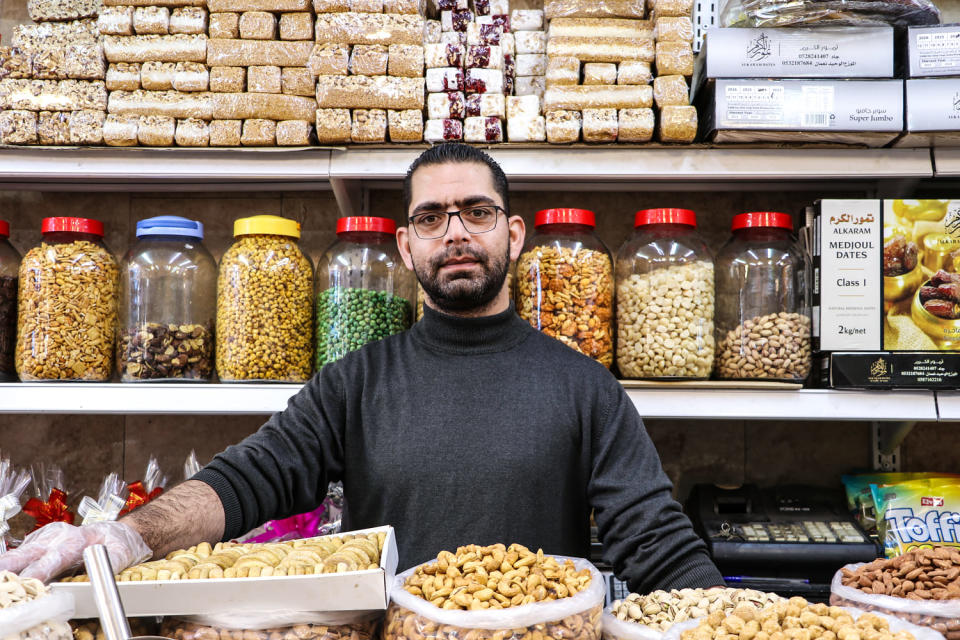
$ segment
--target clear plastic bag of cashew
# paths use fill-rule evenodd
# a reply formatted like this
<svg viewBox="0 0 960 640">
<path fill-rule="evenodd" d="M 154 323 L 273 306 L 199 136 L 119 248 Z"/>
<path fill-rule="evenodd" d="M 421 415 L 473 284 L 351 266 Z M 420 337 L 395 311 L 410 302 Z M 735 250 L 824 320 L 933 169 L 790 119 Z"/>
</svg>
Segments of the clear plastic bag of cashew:
<svg viewBox="0 0 960 640">
<path fill-rule="evenodd" d="M 605 596 L 604 580 L 598 570 L 587 560 L 571 558 L 577 570 L 590 569 L 591 581 L 588 587 L 571 597 L 496 610 L 492 609 L 472 611 L 444 610 L 406 591 L 403 584 L 415 571 L 416 567 L 396 576 L 384 625 L 383 640 L 601 640 L 601 619 Z M 559 563 L 565 562 L 568 558 L 554 556 Z"/>
<path fill-rule="evenodd" d="M 618 619 L 614 614 L 611 607 L 607 607 L 603 612 L 602 621 L 603 640 L 661 640 L 665 633 L 649 626 L 633 622 Z"/>
<path fill-rule="evenodd" d="M 246 614 L 210 617 L 206 616 L 192 616 L 188 618 L 165 618 L 162 628 L 162 635 L 175 640 L 373 640 L 382 617 L 382 611 L 376 612 L 335 612 L 330 614 L 283 612 L 275 614 Z M 295 625 L 290 620 L 300 620 Z"/>
<path fill-rule="evenodd" d="M 932 629 L 942 634 L 949 640 L 960 640 L 960 599 L 946 600 L 917 600 L 881 594 L 866 593 L 856 588 L 842 585 L 843 570 L 854 571 L 864 564 L 848 564 L 835 574 L 831 584 L 830 605 L 853 607 L 891 617 L 895 617 L 913 624 Z"/>
</svg>

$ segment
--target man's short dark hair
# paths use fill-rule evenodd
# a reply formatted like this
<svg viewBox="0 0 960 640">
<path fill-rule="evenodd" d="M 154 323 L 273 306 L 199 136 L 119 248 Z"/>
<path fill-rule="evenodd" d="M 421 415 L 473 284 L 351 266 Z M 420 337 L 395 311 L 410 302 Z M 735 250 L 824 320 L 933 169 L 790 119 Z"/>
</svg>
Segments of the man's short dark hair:
<svg viewBox="0 0 960 640">
<path fill-rule="evenodd" d="M 499 195 L 508 214 L 510 210 L 509 201 L 509 187 L 507 178 L 501 168 L 489 155 L 477 148 L 461 143 L 443 143 L 434 146 L 425 151 L 410 165 L 403 182 L 404 215 L 408 214 L 412 199 L 412 177 L 417 170 L 423 167 L 453 163 L 475 163 L 484 165 L 490 170 L 495 191 Z"/>
</svg>

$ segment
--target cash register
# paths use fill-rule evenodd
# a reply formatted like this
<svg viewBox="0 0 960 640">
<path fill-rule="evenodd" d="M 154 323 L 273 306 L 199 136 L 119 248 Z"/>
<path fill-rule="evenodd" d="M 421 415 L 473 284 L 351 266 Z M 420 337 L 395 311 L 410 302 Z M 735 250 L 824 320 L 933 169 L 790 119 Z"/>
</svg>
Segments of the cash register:
<svg viewBox="0 0 960 640">
<path fill-rule="evenodd" d="M 755 485 L 727 488 L 704 484 L 694 486 L 685 508 L 698 534 L 704 539 L 713 558 L 729 586 L 773 591 L 785 596 L 799 595 L 813 601 L 828 601 L 831 578 L 844 564 L 871 561 L 882 553 L 877 545 L 859 526 L 848 512 L 840 492 L 808 486 L 784 486 L 761 490 Z"/>
</svg>

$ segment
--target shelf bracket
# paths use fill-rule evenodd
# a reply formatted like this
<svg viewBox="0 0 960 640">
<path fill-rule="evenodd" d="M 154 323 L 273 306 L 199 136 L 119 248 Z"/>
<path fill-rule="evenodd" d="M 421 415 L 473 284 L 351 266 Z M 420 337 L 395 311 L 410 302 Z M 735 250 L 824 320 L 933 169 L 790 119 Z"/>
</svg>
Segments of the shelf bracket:
<svg viewBox="0 0 960 640">
<path fill-rule="evenodd" d="M 874 470 L 891 472 L 900 470 L 901 462 L 900 446 L 912 429 L 917 423 L 913 421 L 906 421 L 902 422 L 871 422 L 871 464 Z"/>
<path fill-rule="evenodd" d="M 369 191 L 363 187 L 362 181 L 330 177 L 330 184 L 339 208 L 341 216 L 347 217 L 352 216 L 365 216 L 369 214 Z"/>
</svg>

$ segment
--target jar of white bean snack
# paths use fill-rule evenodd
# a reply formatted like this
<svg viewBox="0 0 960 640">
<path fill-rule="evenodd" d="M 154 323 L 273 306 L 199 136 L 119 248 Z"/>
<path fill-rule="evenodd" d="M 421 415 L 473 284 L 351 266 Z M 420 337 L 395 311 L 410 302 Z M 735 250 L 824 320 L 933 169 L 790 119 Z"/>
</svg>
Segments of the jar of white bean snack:
<svg viewBox="0 0 960 640">
<path fill-rule="evenodd" d="M 650 209 L 636 212 L 634 235 L 621 247 L 616 261 L 617 301 L 617 364 L 622 377 L 649 379 L 704 379 L 710 377 L 714 356 L 714 266 L 712 256 L 706 244 L 697 232 L 695 212 L 683 209 Z"/>
<path fill-rule="evenodd" d="M 790 214 L 773 212 L 752 212 L 735 215 L 732 223 L 733 237 L 721 250 L 717 259 L 717 276 L 716 372 L 718 377 L 726 379 L 756 379 L 800 382 L 806 378 L 811 368 L 810 313 L 807 288 L 809 264 L 805 253 L 792 238 L 793 224 Z"/>
</svg>

